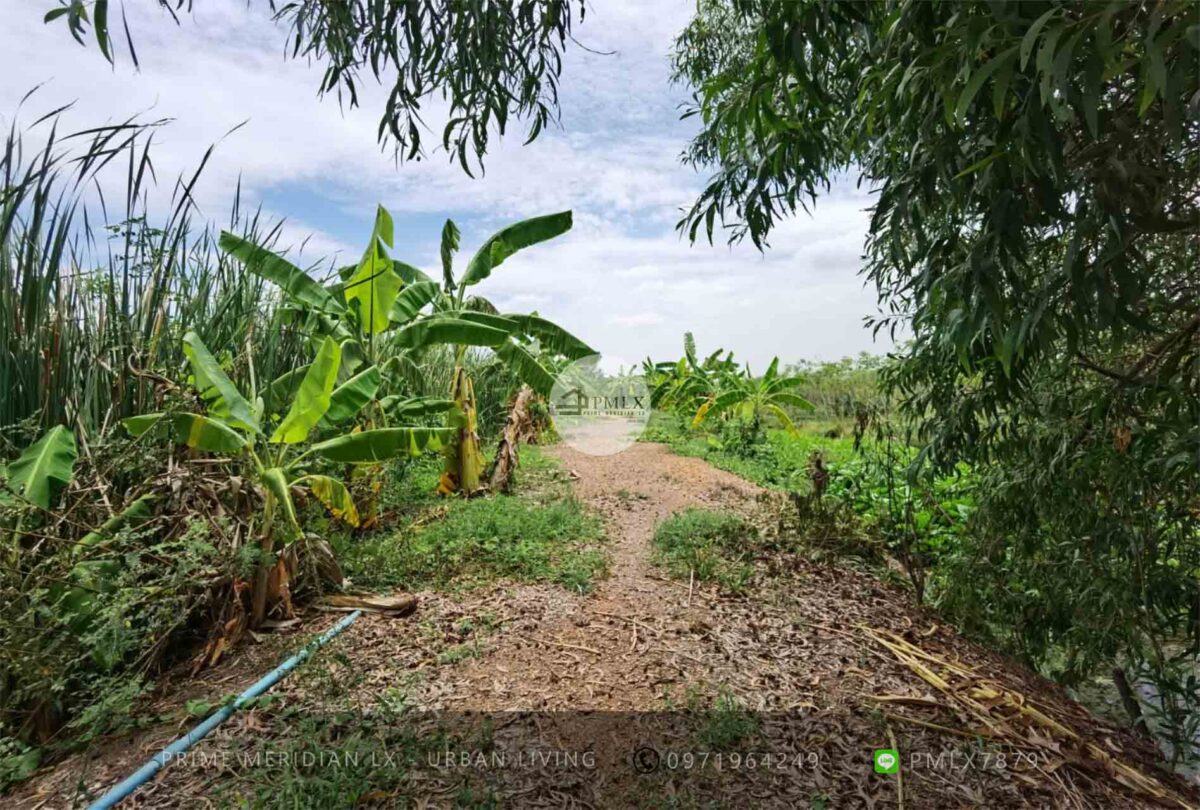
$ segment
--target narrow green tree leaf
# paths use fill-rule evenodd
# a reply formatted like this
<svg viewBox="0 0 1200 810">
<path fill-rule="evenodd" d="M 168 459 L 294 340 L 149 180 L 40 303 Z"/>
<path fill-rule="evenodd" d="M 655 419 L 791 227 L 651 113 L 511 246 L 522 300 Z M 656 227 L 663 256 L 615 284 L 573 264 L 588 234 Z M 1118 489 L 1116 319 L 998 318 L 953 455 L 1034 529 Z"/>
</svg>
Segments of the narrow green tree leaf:
<svg viewBox="0 0 1200 810">
<path fill-rule="evenodd" d="M 960 126 L 964 125 L 967 110 L 984 83 L 1001 67 L 1016 56 L 1016 45 L 995 56 L 972 73 L 963 92 L 959 97 L 955 109 L 955 116 Z"/>
<path fill-rule="evenodd" d="M 1020 68 L 1024 70 L 1034 47 L 1040 31 L 1050 18 L 1056 14 L 1060 13 L 1061 9 L 1056 6 L 1043 13 L 1029 28 L 1023 37 L 1019 47 L 1019 60 Z"/>
</svg>

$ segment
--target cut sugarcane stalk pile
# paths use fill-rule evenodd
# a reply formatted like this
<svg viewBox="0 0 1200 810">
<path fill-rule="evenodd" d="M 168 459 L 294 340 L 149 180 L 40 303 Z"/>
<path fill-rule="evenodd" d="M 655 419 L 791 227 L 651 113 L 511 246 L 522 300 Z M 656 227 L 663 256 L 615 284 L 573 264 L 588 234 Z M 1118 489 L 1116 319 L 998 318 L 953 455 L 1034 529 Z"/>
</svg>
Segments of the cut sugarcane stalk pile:
<svg viewBox="0 0 1200 810">
<path fill-rule="evenodd" d="M 1038 769 L 1057 782 L 1054 772 L 1065 765 L 1092 777 L 1109 778 L 1140 797 L 1154 800 L 1164 805 L 1188 808 L 1193 806 L 1151 776 L 1119 760 L 1109 751 L 1086 739 L 1016 691 L 960 662 L 951 662 L 928 653 L 891 631 L 860 627 L 866 635 L 889 651 L 912 672 L 941 693 L 945 701 L 895 695 L 872 696 L 879 702 L 946 707 L 967 720 L 969 734 L 1011 747 L 1035 751 L 1044 756 L 1029 761 L 1045 763 Z M 899 714 L 887 714 L 889 718 L 916 723 L 924 727 L 965 736 L 959 730 Z M 1115 752 L 1121 750 L 1113 740 L 1105 741 Z"/>
</svg>

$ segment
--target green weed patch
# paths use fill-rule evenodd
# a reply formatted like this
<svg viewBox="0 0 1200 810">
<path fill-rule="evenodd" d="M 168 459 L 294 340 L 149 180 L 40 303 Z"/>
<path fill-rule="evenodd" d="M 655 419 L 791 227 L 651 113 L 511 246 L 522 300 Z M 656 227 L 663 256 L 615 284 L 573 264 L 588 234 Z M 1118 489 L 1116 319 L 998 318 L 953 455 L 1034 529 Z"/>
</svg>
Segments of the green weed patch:
<svg viewBox="0 0 1200 810">
<path fill-rule="evenodd" d="M 607 572 L 607 560 L 602 548 L 603 525 L 572 496 L 554 461 L 531 448 L 522 451 L 521 486 L 519 494 L 477 499 L 434 499 L 426 502 L 426 509 L 409 525 L 364 539 L 343 538 L 339 552 L 346 573 L 359 585 L 382 588 L 454 590 L 475 587 L 501 578 L 524 582 L 555 582 L 570 590 L 585 593 Z M 425 465 L 413 469 L 411 482 L 401 485 L 406 488 L 436 476 L 436 470 Z"/>
<path fill-rule="evenodd" d="M 693 576 L 700 581 L 718 582 L 725 589 L 736 592 L 744 590 L 754 572 L 750 562 L 757 535 L 756 530 L 741 517 L 732 513 L 691 508 L 674 515 L 661 523 L 656 529 L 653 540 L 655 562 L 665 568 L 671 576 L 687 580 Z"/>
</svg>

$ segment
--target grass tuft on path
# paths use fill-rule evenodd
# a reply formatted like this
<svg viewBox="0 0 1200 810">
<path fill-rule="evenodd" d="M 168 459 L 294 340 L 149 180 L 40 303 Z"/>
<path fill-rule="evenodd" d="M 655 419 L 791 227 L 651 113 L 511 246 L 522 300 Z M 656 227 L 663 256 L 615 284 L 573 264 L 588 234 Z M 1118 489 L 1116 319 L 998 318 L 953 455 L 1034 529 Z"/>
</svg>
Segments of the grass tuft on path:
<svg viewBox="0 0 1200 810">
<path fill-rule="evenodd" d="M 462 590 L 502 579 L 524 582 L 555 582 L 574 592 L 588 592 L 607 571 L 607 558 L 601 547 L 604 537 L 601 519 L 585 510 L 570 490 L 570 483 L 559 470 L 556 462 L 533 447 L 522 448 L 518 494 L 471 499 L 425 499 L 424 508 L 400 529 L 360 539 L 343 538 L 339 551 L 345 572 L 358 585 L 375 588 Z M 414 489 L 436 480 L 436 459 L 416 466 L 400 487 Z"/>
<path fill-rule="evenodd" d="M 696 580 L 716 582 L 727 591 L 739 592 L 745 589 L 754 573 L 750 561 L 757 538 L 757 530 L 737 513 L 690 508 L 673 515 L 657 526 L 653 539 L 654 561 L 674 577 L 687 580 L 694 574 Z"/>
</svg>

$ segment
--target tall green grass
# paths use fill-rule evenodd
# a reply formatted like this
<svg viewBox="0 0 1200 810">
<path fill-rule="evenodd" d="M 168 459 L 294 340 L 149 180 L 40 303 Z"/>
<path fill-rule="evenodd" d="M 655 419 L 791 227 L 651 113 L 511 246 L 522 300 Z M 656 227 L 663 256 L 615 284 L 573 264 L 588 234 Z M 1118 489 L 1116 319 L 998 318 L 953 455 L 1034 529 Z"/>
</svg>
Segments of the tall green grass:
<svg viewBox="0 0 1200 810">
<path fill-rule="evenodd" d="M 156 176 L 152 157 L 154 136 L 165 123 L 133 121 L 63 132 L 62 108 L 23 127 L 14 119 L 0 154 L 0 391 L 0 431 L 12 450 L 53 424 L 67 424 L 84 436 L 99 435 L 123 417 L 146 411 L 153 403 L 156 381 L 149 373 L 178 370 L 182 361 L 180 337 L 193 328 L 209 346 L 225 347 L 230 372 L 243 380 L 253 371 L 263 381 L 290 367 L 303 347 L 302 336 L 289 329 L 261 280 L 245 272 L 217 249 L 214 225 L 199 220 L 192 192 L 213 151 L 210 146 L 191 175 L 176 179 L 167 204 L 153 204 Z M 243 213 L 239 188 L 230 189 L 229 228 L 268 243 L 277 240 L 279 229 L 265 227 L 259 212 Z"/>
</svg>

